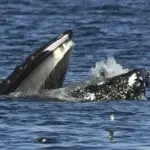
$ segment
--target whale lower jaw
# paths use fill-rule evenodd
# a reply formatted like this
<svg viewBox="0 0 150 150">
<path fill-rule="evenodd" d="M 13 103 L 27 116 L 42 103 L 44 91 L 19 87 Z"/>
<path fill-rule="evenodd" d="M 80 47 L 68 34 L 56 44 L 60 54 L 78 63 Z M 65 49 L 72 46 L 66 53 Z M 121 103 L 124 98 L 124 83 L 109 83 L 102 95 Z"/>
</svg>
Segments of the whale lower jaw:
<svg viewBox="0 0 150 150">
<path fill-rule="evenodd" d="M 52 40 L 48 42 L 38 49 L 32 54 L 26 58 L 22 64 L 17 66 L 11 74 L 5 79 L 0 82 L 0 95 L 4 95 L 17 92 L 23 93 L 27 93 L 34 94 L 40 90 L 43 89 L 50 89 L 61 88 L 67 71 L 70 56 L 72 47 L 74 46 L 74 44 L 72 40 L 72 32 L 73 31 L 69 30 L 67 31 L 62 33 Z"/>
<path fill-rule="evenodd" d="M 54 51 L 52 55 L 48 56 L 39 66 L 35 68 L 32 72 L 18 87 L 14 92 L 26 92 L 35 93 L 41 89 L 54 89 L 62 87 L 62 86 L 65 76 L 68 66 L 68 64 L 71 52 L 71 49 L 74 44 L 72 40 L 69 40 L 61 45 Z"/>
</svg>

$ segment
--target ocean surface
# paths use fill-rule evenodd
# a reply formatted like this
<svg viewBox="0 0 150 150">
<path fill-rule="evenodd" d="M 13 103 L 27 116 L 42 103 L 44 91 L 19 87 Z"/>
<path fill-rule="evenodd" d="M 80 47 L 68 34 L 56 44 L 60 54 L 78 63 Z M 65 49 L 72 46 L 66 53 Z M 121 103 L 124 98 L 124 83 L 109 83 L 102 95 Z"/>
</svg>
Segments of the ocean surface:
<svg viewBox="0 0 150 150">
<path fill-rule="evenodd" d="M 150 70 L 150 1 L 146 0 L 138 0 L 134 1 L 130 0 L 63 0 L 26 0 L 16 1 L 0 0 L 0 78 L 6 78 L 12 72 L 16 65 L 20 64 L 28 55 L 32 53 L 46 42 L 52 39 L 60 33 L 70 29 L 73 31 L 73 40 L 76 45 L 73 49 L 69 67 L 64 84 L 70 84 L 81 80 L 85 80 L 91 73 L 92 68 L 97 63 L 108 57 L 114 58 L 116 62 L 124 68 L 145 68 Z M 54 150 L 80 150 L 84 149 L 89 150 L 150 150 L 150 88 L 147 91 L 147 100 L 139 101 L 128 101 L 124 100 L 108 101 L 74 102 L 58 102 L 51 99 L 39 100 L 41 99 L 17 98 L 0 98 L 0 150 Z M 112 66 L 118 71 L 118 69 Z"/>
</svg>

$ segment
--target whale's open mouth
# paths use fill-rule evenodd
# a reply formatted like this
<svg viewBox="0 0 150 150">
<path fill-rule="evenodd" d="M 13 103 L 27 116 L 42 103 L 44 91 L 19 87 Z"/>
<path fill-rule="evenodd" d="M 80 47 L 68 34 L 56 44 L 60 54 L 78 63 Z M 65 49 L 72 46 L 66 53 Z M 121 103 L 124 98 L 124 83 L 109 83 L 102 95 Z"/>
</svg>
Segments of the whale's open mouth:
<svg viewBox="0 0 150 150">
<path fill-rule="evenodd" d="M 51 41 L 50 41 L 37 50 L 32 54 L 28 57 L 26 59 L 21 65 L 17 66 L 10 76 L 9 76 L 4 80 L 1 82 L 0 87 L 0 94 L 8 94 L 12 92 L 29 92 L 27 91 L 34 93 L 41 89 L 53 89 L 62 87 L 62 86 L 68 66 L 69 62 L 70 55 L 71 49 L 72 48 L 74 44 L 72 40 L 72 32 L 73 31 L 69 30 L 67 31 L 62 33 Z"/>
</svg>

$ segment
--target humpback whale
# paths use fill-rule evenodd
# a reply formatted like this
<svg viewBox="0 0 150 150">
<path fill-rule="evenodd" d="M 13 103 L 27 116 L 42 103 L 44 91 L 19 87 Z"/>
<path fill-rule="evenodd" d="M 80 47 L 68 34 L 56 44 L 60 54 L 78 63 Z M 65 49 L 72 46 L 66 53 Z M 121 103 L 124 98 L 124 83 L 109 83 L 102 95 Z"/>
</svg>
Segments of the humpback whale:
<svg viewBox="0 0 150 150">
<path fill-rule="evenodd" d="M 150 73 L 146 69 L 140 68 L 129 70 L 128 72 L 108 78 L 106 75 L 107 71 L 106 70 L 100 71 L 100 75 L 105 80 L 97 80 L 93 83 L 94 82 L 85 82 L 77 83 L 63 87 L 63 84 L 69 63 L 70 56 L 71 54 L 71 50 L 74 45 L 72 38 L 72 32 L 73 31 L 69 30 L 62 33 L 55 38 L 44 45 L 28 57 L 25 60 L 22 64 L 17 66 L 11 74 L 5 79 L 0 81 L 0 95 L 6 95 L 19 92 L 24 93 L 30 93 L 32 97 L 34 95 L 41 97 L 55 98 L 54 93 L 60 93 L 58 94 L 64 93 L 64 101 L 65 97 L 70 100 L 72 99 L 77 100 L 111 100 L 128 99 L 126 100 L 133 99 L 131 100 L 138 99 L 146 99 L 146 89 L 150 84 Z"/>
<path fill-rule="evenodd" d="M 53 89 L 62 87 L 62 86 L 68 66 L 72 46 L 73 46 L 72 36 L 72 32 L 73 31 L 69 30 L 62 33 L 55 38 L 44 45 L 40 48 L 35 51 L 35 52 L 25 59 L 25 60 L 22 64 L 17 66 L 11 74 L 5 79 L 1 81 L 0 86 L 0 94 L 4 94 L 2 95 L 8 94 L 14 92 L 20 92 L 24 93 L 28 92 L 33 94 L 42 89 Z"/>
<path fill-rule="evenodd" d="M 142 69 L 134 69 L 120 75 L 112 77 L 112 78 L 105 79 L 105 82 L 99 82 L 95 84 L 91 84 L 86 86 L 78 86 L 69 91 L 69 95 L 74 96 L 72 97 L 88 100 L 111 100 L 115 99 L 115 100 L 119 99 L 134 100 L 142 99 L 146 99 L 146 87 L 148 86 L 149 74 L 146 69 L 140 68 Z"/>
</svg>

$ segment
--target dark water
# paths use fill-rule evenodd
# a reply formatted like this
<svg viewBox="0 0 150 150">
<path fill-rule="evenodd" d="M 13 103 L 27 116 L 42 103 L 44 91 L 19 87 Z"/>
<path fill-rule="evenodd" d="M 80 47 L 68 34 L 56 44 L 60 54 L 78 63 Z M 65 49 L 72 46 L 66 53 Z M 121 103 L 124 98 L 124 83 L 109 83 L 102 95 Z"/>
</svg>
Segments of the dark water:
<svg viewBox="0 0 150 150">
<path fill-rule="evenodd" d="M 142 67 L 150 69 L 150 6 L 149 0 L 138 0 L 134 1 L 128 0 L 85 0 L 81 1 L 65 0 L 50 1 L 32 0 L 12 1 L 0 0 L 0 77 L 4 78 L 11 73 L 16 65 L 22 62 L 23 59 L 41 45 L 61 32 L 72 28 L 74 34 L 73 38 L 76 45 L 73 50 L 72 57 L 65 83 L 75 82 L 85 78 L 89 75 L 90 69 L 98 61 L 108 56 L 112 56 L 124 67 L 129 68 Z M 70 102 L 56 102 L 48 100 L 12 99 L 1 98 L 0 105 L 0 149 L 25 150 L 32 149 L 40 149 L 44 150 L 53 149 L 57 150 L 62 149 L 66 150 L 87 149 L 91 150 L 99 149 L 108 150 L 106 149 L 121 150 L 146 150 L 150 149 L 150 96 L 150 91 L 148 91 L 148 101 L 109 101 L 76 103 Z M 111 122 L 110 115 L 114 115 L 114 121 Z M 109 133 L 113 131 L 113 136 Z"/>
</svg>

